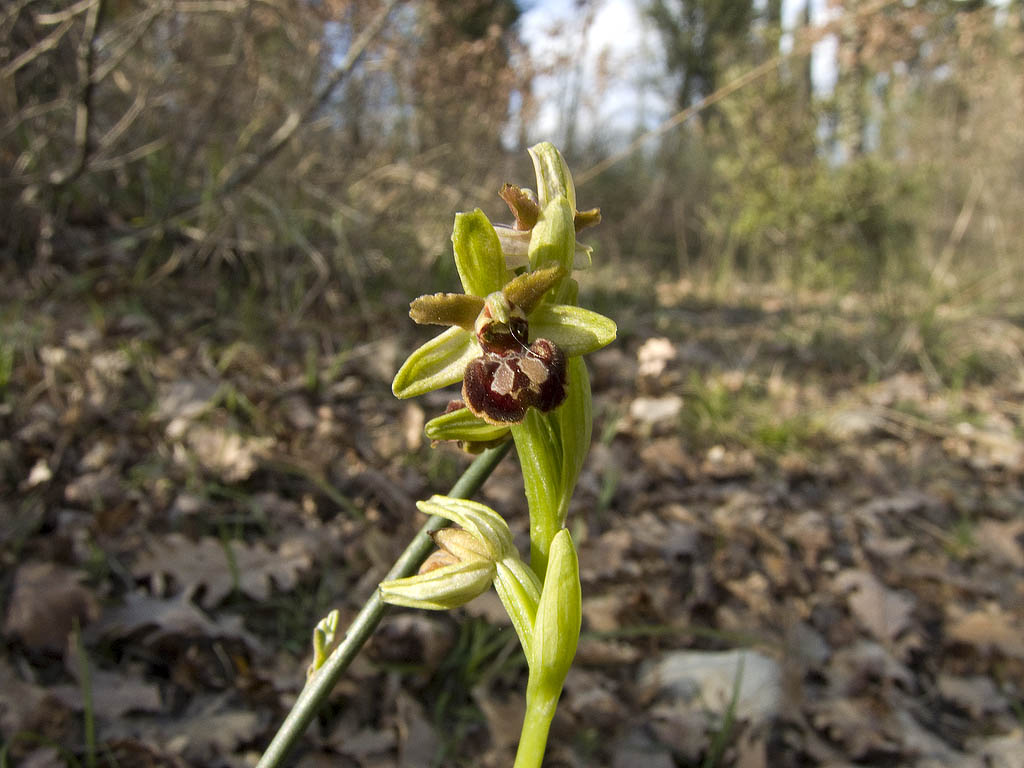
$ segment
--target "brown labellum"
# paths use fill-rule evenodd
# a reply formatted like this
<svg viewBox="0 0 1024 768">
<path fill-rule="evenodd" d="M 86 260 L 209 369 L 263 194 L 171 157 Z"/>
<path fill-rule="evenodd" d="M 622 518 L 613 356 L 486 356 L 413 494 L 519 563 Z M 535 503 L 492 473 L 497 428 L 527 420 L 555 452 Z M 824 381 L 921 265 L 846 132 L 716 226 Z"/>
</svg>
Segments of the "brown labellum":
<svg viewBox="0 0 1024 768">
<path fill-rule="evenodd" d="M 487 422 L 496 425 L 519 423 L 524 419 L 528 408 L 533 407 L 546 412 L 558 407 L 566 397 L 567 362 L 564 353 L 555 343 L 545 339 L 537 339 L 529 347 L 499 352 L 485 351 L 482 356 L 470 362 L 465 373 L 462 392 L 464 401 L 472 413 Z"/>
</svg>

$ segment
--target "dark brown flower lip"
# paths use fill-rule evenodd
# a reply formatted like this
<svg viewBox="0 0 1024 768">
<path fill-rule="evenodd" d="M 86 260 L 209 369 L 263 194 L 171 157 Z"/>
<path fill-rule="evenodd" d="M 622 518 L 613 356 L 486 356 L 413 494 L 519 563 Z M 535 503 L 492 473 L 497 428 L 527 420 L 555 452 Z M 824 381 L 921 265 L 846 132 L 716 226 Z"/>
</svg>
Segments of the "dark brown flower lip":
<svg viewBox="0 0 1024 768">
<path fill-rule="evenodd" d="M 488 352 L 470 362 L 467 366 L 463 382 L 463 401 L 474 415 L 493 425 L 502 426 L 523 422 L 528 408 L 535 407 L 545 413 L 561 405 L 566 396 L 567 361 L 564 353 L 555 343 L 545 339 L 537 339 L 525 350 L 510 350 L 502 353 Z"/>
</svg>

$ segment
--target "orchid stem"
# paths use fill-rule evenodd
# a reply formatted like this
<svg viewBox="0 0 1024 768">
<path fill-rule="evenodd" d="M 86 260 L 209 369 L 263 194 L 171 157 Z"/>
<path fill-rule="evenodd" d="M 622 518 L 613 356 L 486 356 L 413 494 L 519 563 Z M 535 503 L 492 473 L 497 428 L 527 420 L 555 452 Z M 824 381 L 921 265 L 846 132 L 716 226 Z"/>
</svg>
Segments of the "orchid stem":
<svg viewBox="0 0 1024 768">
<path fill-rule="evenodd" d="M 527 710 L 525 716 L 515 761 L 514 768 L 541 768 L 546 748 L 549 730 L 555 713 L 558 697 L 556 696 L 553 701 L 540 701 L 532 700 L 528 695 Z"/>
<path fill-rule="evenodd" d="M 300 738 L 346 669 L 373 632 L 382 618 L 385 606 L 376 589 L 352 622 L 344 638 L 320 668 L 310 677 L 278 731 L 255 768 L 279 768 L 289 751 Z M 448 521 L 436 516 L 431 516 L 396 561 L 384 580 L 392 580 L 408 576 L 415 572 L 434 546 L 430 534 L 448 525 Z M 510 449 L 511 440 L 486 450 L 471 464 L 453 486 L 448 495 L 457 498 L 469 498 L 475 494 Z"/>
</svg>

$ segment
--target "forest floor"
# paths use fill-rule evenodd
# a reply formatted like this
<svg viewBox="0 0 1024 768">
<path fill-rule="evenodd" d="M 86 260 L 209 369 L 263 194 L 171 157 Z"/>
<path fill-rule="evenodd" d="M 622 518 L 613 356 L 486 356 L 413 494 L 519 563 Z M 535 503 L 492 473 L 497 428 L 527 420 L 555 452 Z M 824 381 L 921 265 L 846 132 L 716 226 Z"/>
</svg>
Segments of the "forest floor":
<svg viewBox="0 0 1024 768">
<path fill-rule="evenodd" d="M 597 302 L 620 322 L 620 340 L 590 357 L 597 426 L 568 522 L 580 549 L 584 602 L 582 642 L 551 733 L 549 766 L 929 766 L 1020 768 L 1024 763 L 1024 367 L 1018 359 L 1020 324 L 968 315 L 929 323 L 888 323 L 854 299 L 753 297 L 727 302 L 699 297 L 684 284 L 665 287 L 648 302 L 607 292 Z M 347 623 L 422 522 L 413 502 L 448 488 L 471 459 L 448 445 L 432 447 L 422 436 L 423 421 L 443 409 L 448 393 L 396 402 L 388 386 L 399 362 L 426 335 L 397 310 L 387 316 L 288 323 L 263 307 L 170 281 L 145 295 L 101 284 L 39 292 L 9 282 L 0 311 L 0 590 L 3 605 L 0 698 L 4 766 L 253 766 L 303 684 L 313 625 L 335 607 Z M 525 664 L 495 597 L 487 595 L 448 615 L 392 609 L 289 764 L 344 767 L 509 766 L 523 707 Z M 522 545 L 526 540 L 525 502 L 514 457 L 508 457 L 478 495 L 505 515 Z"/>
</svg>

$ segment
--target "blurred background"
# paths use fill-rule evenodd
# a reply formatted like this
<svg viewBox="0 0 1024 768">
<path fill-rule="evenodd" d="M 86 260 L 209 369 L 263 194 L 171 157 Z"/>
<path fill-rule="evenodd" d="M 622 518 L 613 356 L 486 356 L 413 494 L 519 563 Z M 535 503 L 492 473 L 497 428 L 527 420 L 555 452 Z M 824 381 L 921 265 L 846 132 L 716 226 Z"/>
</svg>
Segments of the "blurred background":
<svg viewBox="0 0 1024 768">
<path fill-rule="evenodd" d="M 388 387 L 398 364 L 429 333 L 408 321 L 407 302 L 419 293 L 458 289 L 449 240 L 454 212 L 481 207 L 495 223 L 512 220 L 497 194 L 503 182 L 533 185 L 527 146 L 550 139 L 574 171 L 580 208 L 601 207 L 603 224 L 585 233 L 595 266 L 579 276 L 582 301 L 619 322 L 619 342 L 592 357 L 597 427 L 572 517 L 584 569 L 585 635 L 553 735 L 552 765 L 1022 765 L 1024 722 L 1024 491 L 1024 257 L 1024 4 L 1018 1 L 860 0 L 404 0 L 9 0 L 0 11 L 0 534 L 4 653 L 0 661 L 0 759 L 26 765 L 251 765 L 301 685 L 311 628 L 332 607 L 351 617 L 416 528 L 413 501 L 446 489 L 469 460 L 452 447 L 426 445 L 421 429 L 452 393 L 400 404 Z M 295 759 L 309 766 L 508 765 L 524 676 L 513 636 L 486 600 L 450 617 L 394 612 Z M 506 465 L 483 494 L 525 534 L 521 481 Z"/>
</svg>

